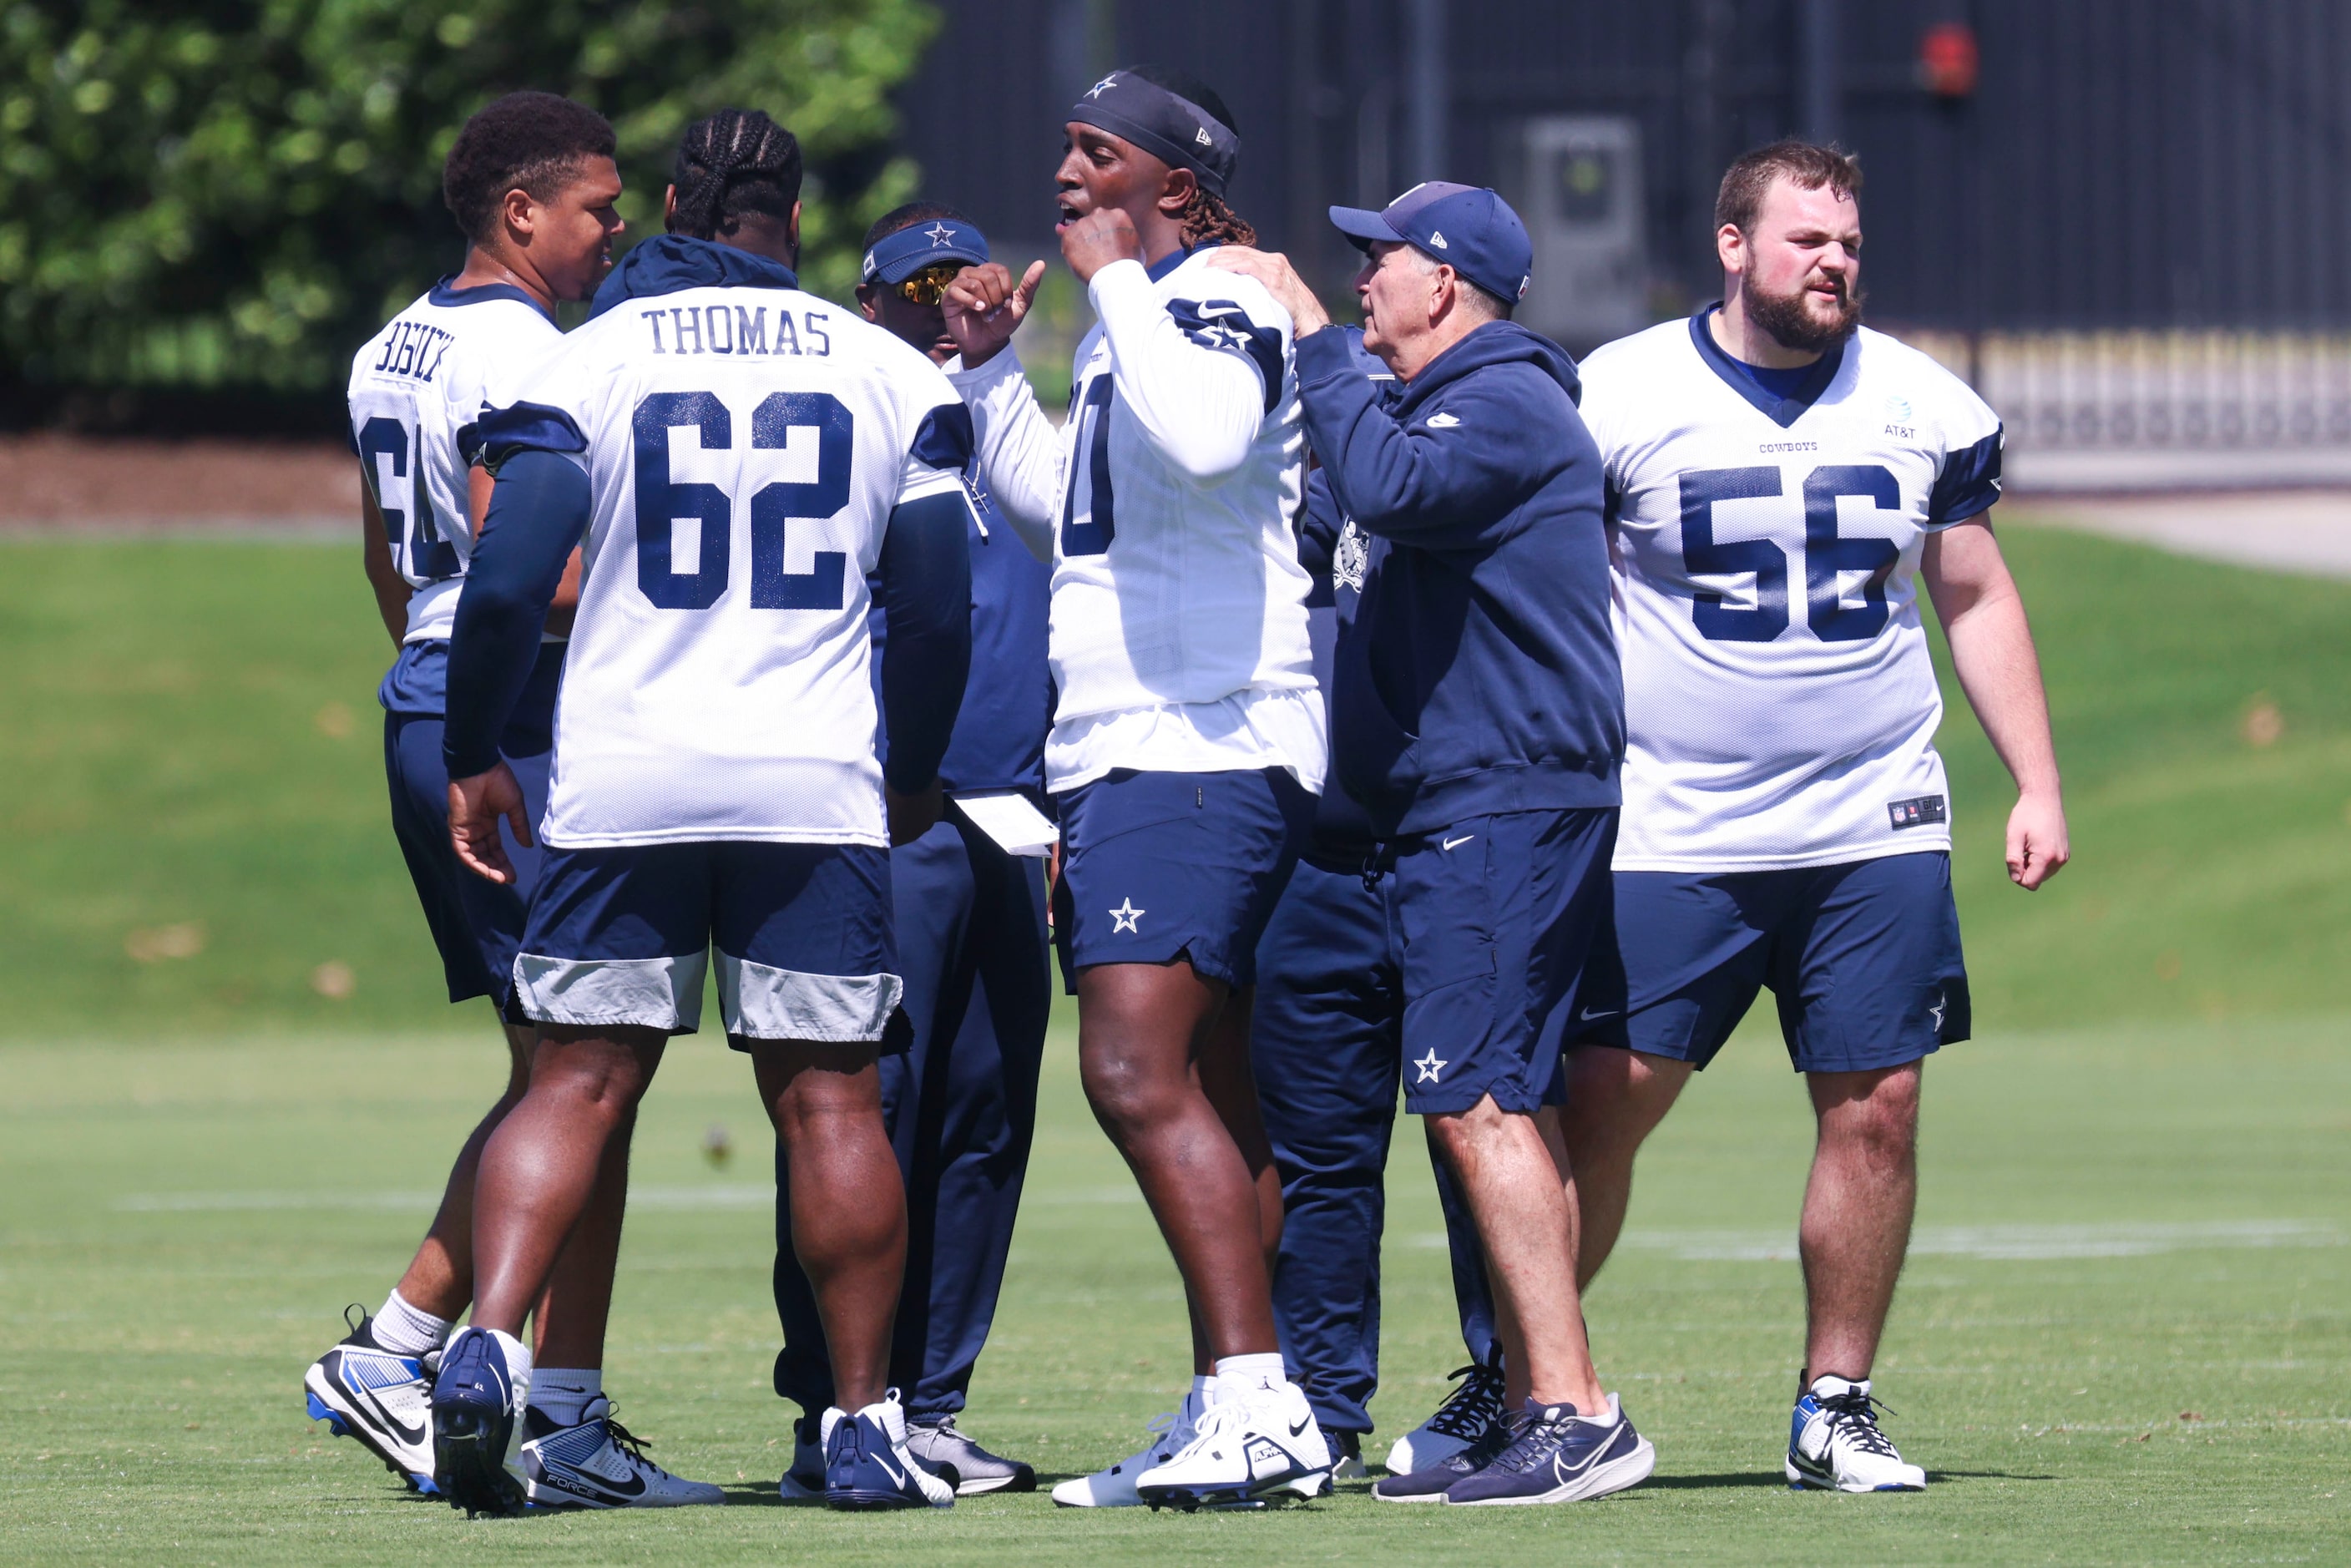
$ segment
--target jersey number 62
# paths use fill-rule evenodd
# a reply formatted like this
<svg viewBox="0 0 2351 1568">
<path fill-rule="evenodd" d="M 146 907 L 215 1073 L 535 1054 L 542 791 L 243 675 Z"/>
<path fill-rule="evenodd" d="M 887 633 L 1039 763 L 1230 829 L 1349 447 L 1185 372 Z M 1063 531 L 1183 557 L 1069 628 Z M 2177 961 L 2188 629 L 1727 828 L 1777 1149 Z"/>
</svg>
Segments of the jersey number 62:
<svg viewBox="0 0 2351 1568">
<path fill-rule="evenodd" d="M 714 393 L 696 392 L 651 393 L 637 405 L 633 419 L 638 585 L 647 600 L 660 609 L 706 610 L 723 596 L 731 572 L 732 499 L 719 485 L 704 482 L 672 482 L 669 431 L 696 429 L 702 449 L 726 451 L 734 445 L 734 416 Z M 848 502 L 853 454 L 853 415 L 831 393 L 778 392 L 760 402 L 750 418 L 752 450 L 784 450 L 795 431 L 818 442 L 814 480 L 768 483 L 750 497 L 750 606 L 758 610 L 838 610 L 846 606 L 846 552 L 818 549 L 806 572 L 787 572 L 784 564 L 789 520 L 830 518 Z M 699 549 L 695 571 L 680 573 L 674 566 L 674 522 L 697 523 Z"/>
</svg>

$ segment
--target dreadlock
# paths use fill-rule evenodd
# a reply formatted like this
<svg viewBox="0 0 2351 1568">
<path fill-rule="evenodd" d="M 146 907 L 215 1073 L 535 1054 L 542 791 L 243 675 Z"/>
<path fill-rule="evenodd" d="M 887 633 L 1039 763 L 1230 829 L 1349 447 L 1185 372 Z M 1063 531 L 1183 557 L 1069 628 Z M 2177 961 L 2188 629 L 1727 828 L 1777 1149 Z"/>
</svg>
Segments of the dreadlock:
<svg viewBox="0 0 2351 1568">
<path fill-rule="evenodd" d="M 758 110 L 726 109 L 688 126 L 680 145 L 674 173 L 677 206 L 667 225 L 671 232 L 707 240 L 734 232 L 743 218 L 757 214 L 787 223 L 799 198 L 802 179 L 802 154 L 794 134 Z"/>
<path fill-rule="evenodd" d="M 1254 246 L 1258 237 L 1253 226 L 1231 209 L 1222 197 L 1196 185 L 1190 201 L 1179 218 L 1182 243 L 1187 250 L 1207 242 Z M 1155 84 L 1184 99 L 1238 135 L 1238 122 L 1223 98 L 1198 78 L 1172 67 L 1147 64 L 1125 68 L 1127 73 Z"/>
</svg>

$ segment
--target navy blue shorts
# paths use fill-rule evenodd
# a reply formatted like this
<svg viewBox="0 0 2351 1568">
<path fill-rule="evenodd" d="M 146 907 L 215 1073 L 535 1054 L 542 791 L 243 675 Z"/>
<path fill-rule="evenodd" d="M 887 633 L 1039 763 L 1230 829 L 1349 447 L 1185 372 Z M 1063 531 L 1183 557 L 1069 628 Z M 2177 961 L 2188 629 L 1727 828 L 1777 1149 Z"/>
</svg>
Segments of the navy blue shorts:
<svg viewBox="0 0 2351 1568">
<path fill-rule="evenodd" d="M 514 974 L 518 1004 L 535 1020 L 577 1026 L 626 1025 L 688 1034 L 698 1029 L 710 948 L 718 952 L 718 989 L 726 1033 L 737 1040 L 881 1042 L 903 996 L 894 947 L 889 853 L 883 847 L 743 841 L 701 841 L 547 851 Z"/>
<path fill-rule="evenodd" d="M 1616 873 L 1616 925 L 1629 978 L 1630 1008 L 1625 1038 L 1592 1040 L 1707 1066 L 1768 984 L 1774 993 L 1784 1040 L 1796 1070 L 1808 1072 L 1877 1071 L 1915 1061 L 1970 1033 L 1970 997 L 1947 852 L 1896 855 L 1818 868 L 1710 874 L 1654 872 Z"/>
<path fill-rule="evenodd" d="M 1311 822 L 1317 800 L 1284 768 L 1200 773 L 1119 771 L 1057 798 L 1064 858 L 1054 894 L 1055 937 L 1065 985 L 1074 995 L 1078 970 L 1110 963 L 1164 964 L 1185 956 L 1198 974 L 1237 988 L 1254 984 L 1257 940 L 1286 883 Z"/>
<path fill-rule="evenodd" d="M 525 924 L 529 896 L 539 874 L 539 850 L 518 843 L 509 828 L 501 827 L 507 851 L 520 880 L 514 885 L 495 884 L 463 867 L 450 842 L 438 677 L 445 643 L 409 644 L 385 682 L 387 691 L 421 685 L 429 687 L 415 703 L 396 703 L 385 715 L 385 763 L 394 831 L 443 963 L 448 995 L 453 1003 L 487 995 L 508 1021 L 522 1021 L 512 1007 L 512 967 Z M 554 692 L 559 680 L 563 645 L 548 643 L 501 741 L 501 753 L 521 785 L 529 821 L 538 823 L 546 808 L 551 762 L 551 724 Z"/>
<path fill-rule="evenodd" d="M 1392 948 L 1399 956 L 1404 998 L 1404 1087 L 1407 1110 L 1417 1114 L 1467 1112 L 1489 1093 L 1504 1112 L 1528 1113 L 1564 1098 L 1563 1048 L 1570 1040 L 1622 1026 L 1625 980 L 1612 941 L 1612 859 L 1618 819 L 1616 808 L 1525 811 L 1468 819 L 1445 830 L 1396 841 L 1380 860 Z"/>
</svg>

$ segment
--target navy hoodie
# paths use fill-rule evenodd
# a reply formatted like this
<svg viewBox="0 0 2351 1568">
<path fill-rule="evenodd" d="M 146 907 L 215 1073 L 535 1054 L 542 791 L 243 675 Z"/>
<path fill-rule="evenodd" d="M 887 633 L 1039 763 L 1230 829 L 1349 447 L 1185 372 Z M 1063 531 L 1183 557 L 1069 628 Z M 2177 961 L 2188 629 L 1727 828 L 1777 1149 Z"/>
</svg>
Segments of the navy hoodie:
<svg viewBox="0 0 2351 1568">
<path fill-rule="evenodd" d="M 1613 635 L 1601 457 L 1574 405 L 1581 388 L 1571 358 L 1550 340 L 1507 321 L 1479 327 L 1405 383 L 1375 383 L 1364 376 L 1351 333 L 1330 328 L 1301 340 L 1295 359 L 1307 433 L 1323 468 L 1312 490 L 1329 495 L 1305 527 L 1328 538 L 1334 579 L 1360 590 L 1350 615 L 1343 592 L 1332 697 L 1333 770 L 1384 838 L 1436 831 L 1471 817 L 1523 810 L 1616 807 L 1625 734 L 1622 674 Z"/>
</svg>

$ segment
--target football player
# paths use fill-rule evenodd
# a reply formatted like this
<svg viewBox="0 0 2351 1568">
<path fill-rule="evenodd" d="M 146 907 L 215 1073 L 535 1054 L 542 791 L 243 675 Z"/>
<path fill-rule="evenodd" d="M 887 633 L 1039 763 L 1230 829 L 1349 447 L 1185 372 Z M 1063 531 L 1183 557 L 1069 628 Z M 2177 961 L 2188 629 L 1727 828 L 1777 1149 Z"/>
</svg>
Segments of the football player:
<svg viewBox="0 0 2351 1568">
<path fill-rule="evenodd" d="M 1586 415 L 1606 462 L 1628 726 L 1623 832 L 1615 845 L 1616 924 L 1630 987 L 1629 1039 L 1575 1050 L 1564 1120 L 1582 1222 L 1581 1273 L 1598 1272 L 1623 1225 L 1635 1151 L 1768 986 L 1816 1113 L 1818 1140 L 1801 1222 L 1809 1329 L 1783 1471 L 1790 1484 L 1855 1491 L 1921 1490 L 1925 1470 L 1903 1459 L 1876 1421 L 1871 1376 L 1916 1206 L 1916 1125 L 1923 1059 L 1970 1034 L 1970 997 L 1950 881 L 1949 785 L 1932 741 L 1943 712 L 1917 601 L 1922 581 L 1945 628 L 1960 685 L 2020 790 L 2006 828 L 2011 880 L 2034 890 L 2068 860 L 2066 828 L 2039 666 L 2022 603 L 1989 524 L 2001 487 L 2001 426 L 1959 379 L 1899 341 L 1861 327 L 1859 166 L 1839 150 L 1788 141 L 1741 156 L 1723 177 L 1715 210 L 1724 299 L 1600 350 L 1584 365 Z"/>
<path fill-rule="evenodd" d="M 1287 316 L 1256 283 L 1204 266 L 1215 244 L 1254 237 L 1223 199 L 1238 152 L 1232 113 L 1212 90 L 1177 72 L 1144 67 L 1111 72 L 1071 109 L 1057 180 L 1062 251 L 1099 318 L 1076 350 L 1071 416 L 1058 433 L 1040 409 L 1008 341 L 1044 272 L 1039 262 L 1016 286 L 1001 266 L 970 268 L 949 292 L 946 318 L 964 357 L 956 382 L 974 410 L 985 483 L 1033 549 L 1052 560 L 1050 652 L 1059 700 L 1044 760 L 1064 840 L 1055 923 L 1066 982 L 1080 998 L 1081 1076 L 1095 1115 L 1134 1169 L 1180 1270 L 1196 1316 L 1195 1386 L 1168 1428 L 1128 1459 L 1054 1489 L 1065 1506 L 1248 1501 L 1320 1490 L 1328 1482 L 1329 1451 L 1303 1395 L 1286 1378 L 1270 1310 L 1265 1246 L 1278 1222 L 1278 1192 L 1247 1085 L 1245 1028 L 1257 938 L 1290 871 L 1324 776 L 1328 742 L 1307 639 L 1305 575 L 1291 534 L 1304 469 Z"/>
<path fill-rule="evenodd" d="M 503 883 L 514 877 L 498 819 L 527 837 L 520 790 L 493 743 L 529 672 L 530 644 L 569 549 L 586 537 L 580 602 L 559 702 L 541 874 L 514 968 L 519 1004 L 541 1027 L 528 1092 L 484 1148 L 477 1181 L 475 1313 L 446 1351 L 433 1395 L 436 1480 L 467 1511 L 513 1512 L 536 1483 L 560 1486 L 569 1459 L 527 1406 L 531 1361 L 514 1335 L 586 1206 L 604 1149 L 633 1113 L 671 1036 L 696 1030 L 711 946 L 728 1042 L 747 1053 L 790 1164 L 793 1240 L 823 1315 L 838 1404 L 822 1414 L 827 1502 L 844 1509 L 951 1505 L 953 1490 L 911 1460 L 885 1364 L 906 1239 L 903 1188 L 882 1119 L 876 1058 L 904 991 L 893 953 L 888 843 L 919 836 L 940 813 L 936 771 L 961 695 L 968 653 L 967 413 L 936 366 L 893 335 L 799 289 L 799 143 L 763 113 L 726 110 L 687 129 L 668 201 L 668 234 L 633 249 L 599 292 L 596 309 L 551 361 L 492 392 L 482 440 L 499 477 L 451 642 L 447 736 L 453 840 L 470 867 Z M 868 574 L 888 626 L 880 680 L 890 762 L 876 760 Z"/>
<path fill-rule="evenodd" d="M 444 199 L 469 239 L 464 267 L 403 309 L 355 359 L 350 392 L 350 435 L 362 465 L 365 565 L 399 657 L 381 686 L 394 830 L 441 954 L 452 1001 L 487 996 L 504 1021 L 510 1052 L 507 1087 L 463 1146 L 424 1240 L 383 1306 L 307 1371 L 309 1412 L 362 1442 L 418 1490 L 433 1490 L 426 1370 L 473 1297 L 471 1212 L 479 1150 L 527 1086 L 534 1028 L 515 1007 L 510 977 L 538 854 L 520 840 L 508 844 L 517 883 L 497 886 L 465 873 L 450 847 L 442 721 L 448 640 L 489 478 L 468 448 L 491 368 L 532 361 L 560 345 L 553 304 L 588 298 L 610 268 L 611 242 L 621 231 L 612 129 L 594 111 L 550 93 L 517 92 L 486 106 L 463 127 L 444 163 Z M 716 1488 L 694 1489 L 612 1442 L 601 1394 L 602 1342 L 626 1188 L 626 1133 L 609 1148 L 594 1197 L 535 1315 L 541 1413 L 592 1453 L 595 1465 L 628 1478 L 627 1500 L 721 1500 Z M 525 689 L 497 744 L 533 814 L 545 802 L 553 706 L 576 580 L 566 578 Z"/>
<path fill-rule="evenodd" d="M 1044 881 L 1040 860 L 1009 853 L 960 809 L 943 821 L 890 855 L 899 960 L 912 1038 L 907 1051 L 880 1061 L 883 1106 L 908 1195 L 908 1265 L 891 1354 L 891 1382 L 904 1390 L 910 1453 L 965 1494 L 1035 1489 L 1034 1467 L 988 1452 L 956 1426 L 998 1302 L 1035 1122 L 1039 1076 L 1050 1009 Z M 1052 699 L 1047 663 L 1048 567 L 1030 554 L 992 505 L 982 504 L 970 528 L 972 662 L 963 703 L 939 773 L 951 801 L 1015 792 L 1033 806 L 1043 805 L 1043 750 Z M 944 365 L 956 353 L 942 319 L 942 295 L 963 267 L 988 260 L 987 242 L 976 225 L 949 206 L 915 202 L 883 216 L 868 233 L 857 298 L 864 316 Z M 778 1392 L 802 1406 L 785 1495 L 820 1496 L 824 1486 L 819 1420 L 834 1401 L 825 1338 L 807 1278 L 792 1254 L 789 1162 L 779 1149 L 776 1299 L 787 1342 L 775 1365 Z"/>
</svg>

